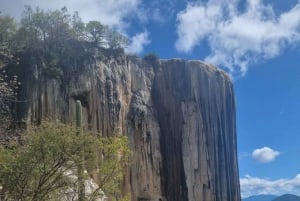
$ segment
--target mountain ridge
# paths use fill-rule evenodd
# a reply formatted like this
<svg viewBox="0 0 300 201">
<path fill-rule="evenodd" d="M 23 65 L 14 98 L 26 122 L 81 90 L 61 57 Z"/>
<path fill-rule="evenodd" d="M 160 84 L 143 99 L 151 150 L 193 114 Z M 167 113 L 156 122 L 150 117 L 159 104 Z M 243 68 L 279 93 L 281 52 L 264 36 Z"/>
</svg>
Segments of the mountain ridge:
<svg viewBox="0 0 300 201">
<path fill-rule="evenodd" d="M 278 197 L 278 196 L 270 194 L 263 194 L 259 195 L 255 195 L 245 198 L 242 199 L 242 201 L 271 201 L 277 197 Z"/>
<path fill-rule="evenodd" d="M 299 196 L 292 194 L 286 194 L 282 195 L 272 200 L 273 201 L 300 201 L 300 196 Z"/>
<path fill-rule="evenodd" d="M 262 194 L 260 195 L 256 195 L 241 199 L 243 200 L 241 201 L 300 201 L 300 196 L 292 194 L 284 194 L 279 196 L 270 194 Z"/>
</svg>

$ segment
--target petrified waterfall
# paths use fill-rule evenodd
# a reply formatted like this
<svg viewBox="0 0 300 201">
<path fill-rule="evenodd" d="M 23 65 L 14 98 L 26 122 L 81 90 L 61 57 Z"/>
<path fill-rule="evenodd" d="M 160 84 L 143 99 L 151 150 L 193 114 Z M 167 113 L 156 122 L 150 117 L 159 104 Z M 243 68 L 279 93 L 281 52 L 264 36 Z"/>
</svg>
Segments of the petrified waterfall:
<svg viewBox="0 0 300 201">
<path fill-rule="evenodd" d="M 37 64 L 29 64 L 25 71 L 19 96 L 28 101 L 20 102 L 17 108 L 18 119 L 25 122 L 40 121 L 45 117 L 59 120 L 69 123 L 75 123 L 75 100 L 80 100 L 83 107 L 83 125 L 91 130 L 99 132 L 102 136 L 119 135 L 128 135 L 132 152 L 132 161 L 124 182 L 124 191 L 131 191 L 133 201 L 240 201 L 236 143 L 235 106 L 233 86 L 229 78 L 221 70 L 199 61 L 188 61 L 177 59 L 148 62 L 122 55 L 115 57 L 107 57 L 101 60 L 96 59 L 91 62 L 83 62 L 83 66 L 77 67 L 62 76 L 55 77 L 47 76 L 41 73 Z"/>
</svg>

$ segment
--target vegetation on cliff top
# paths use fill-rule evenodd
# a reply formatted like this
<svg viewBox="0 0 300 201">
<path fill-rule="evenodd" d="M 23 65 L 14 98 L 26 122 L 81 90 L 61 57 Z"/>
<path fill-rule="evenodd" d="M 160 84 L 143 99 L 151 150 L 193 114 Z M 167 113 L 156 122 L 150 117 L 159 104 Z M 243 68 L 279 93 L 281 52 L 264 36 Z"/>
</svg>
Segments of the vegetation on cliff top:
<svg viewBox="0 0 300 201">
<path fill-rule="evenodd" d="M 2 15 L 0 12 L 0 41 L 1 49 L 19 50 L 23 48 L 28 49 L 32 49 L 32 51 L 43 50 L 43 52 L 52 50 L 61 51 L 65 51 L 61 48 L 66 45 L 71 45 L 72 42 L 83 42 L 90 45 L 89 47 L 103 47 L 115 49 L 118 48 L 123 48 L 128 44 L 128 39 L 120 33 L 103 25 L 98 21 L 90 21 L 86 23 L 83 22 L 78 12 L 74 12 L 72 15 L 68 13 L 67 7 L 64 7 L 60 10 L 51 10 L 45 11 L 37 7 L 34 9 L 29 6 L 25 6 L 23 14 L 19 24 L 17 24 L 10 16 Z"/>
<path fill-rule="evenodd" d="M 38 68 L 42 68 L 44 72 L 55 77 L 61 75 L 63 71 L 67 71 L 71 68 L 79 68 L 83 64 L 85 60 L 90 59 L 96 54 L 101 54 L 101 50 L 107 49 L 117 51 L 123 50 L 128 44 L 128 39 L 123 35 L 117 31 L 101 24 L 99 21 L 91 21 L 84 23 L 78 13 L 69 14 L 66 6 L 60 10 L 51 10 L 45 11 L 38 8 L 34 9 L 26 5 L 20 23 L 16 23 L 11 17 L 0 14 L 0 61 L 4 57 L 8 55 L 6 59 L 10 66 L 30 66 L 27 64 L 36 64 Z"/>
<path fill-rule="evenodd" d="M 49 10 L 45 11 L 39 8 L 33 8 L 26 5 L 20 22 L 16 22 L 12 17 L 5 15 L 0 12 L 0 117 L 1 125 L 7 126 L 4 122 L 10 121 L 11 109 L 13 103 L 16 97 L 16 92 L 19 84 L 18 81 L 22 81 L 22 77 L 27 75 L 29 71 L 44 75 L 50 77 L 58 77 L 64 75 L 68 75 L 84 66 L 86 61 L 94 61 L 94 57 L 102 57 L 108 50 L 110 53 L 124 51 L 123 49 L 127 46 L 128 40 L 124 35 L 102 24 L 98 21 L 83 22 L 77 11 L 70 15 L 66 7 L 59 10 Z"/>
<path fill-rule="evenodd" d="M 82 162 L 92 178 L 96 180 L 98 187 L 92 194 L 97 195 L 101 188 L 111 199 L 121 200 L 121 184 L 128 159 L 129 150 L 126 138 L 119 137 L 115 138 L 100 138 L 89 133 L 82 135 L 76 135 L 74 128 L 59 124 L 45 124 L 29 129 L 21 143 L 10 143 L 6 148 L 0 147 L 0 200 L 58 200 L 54 196 L 69 192 L 77 186 L 78 179 L 66 174 L 72 172 Z M 22 18 L 17 24 L 12 17 L 0 14 L 0 125 L 9 126 L 10 118 L 12 105 L 16 100 L 16 92 L 22 76 L 34 68 L 40 73 L 49 77 L 57 77 L 80 68 L 88 60 L 92 60 L 106 51 L 113 52 L 123 52 L 128 42 L 126 37 L 117 31 L 105 26 L 98 21 L 90 21 L 84 24 L 77 11 L 70 15 L 65 7 L 60 10 L 51 10 L 45 11 L 41 9 L 25 6 Z M 84 147 L 84 161 L 82 161 L 80 147 Z"/>
</svg>

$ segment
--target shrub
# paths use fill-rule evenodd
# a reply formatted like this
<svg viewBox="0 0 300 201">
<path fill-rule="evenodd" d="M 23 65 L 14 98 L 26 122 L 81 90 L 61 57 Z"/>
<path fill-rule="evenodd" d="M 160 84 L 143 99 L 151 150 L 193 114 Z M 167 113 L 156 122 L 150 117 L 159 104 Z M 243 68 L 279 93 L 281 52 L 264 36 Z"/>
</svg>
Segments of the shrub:
<svg viewBox="0 0 300 201">
<path fill-rule="evenodd" d="M 77 172 L 78 166 L 81 165 L 91 171 L 96 169 L 92 166 L 96 164 L 99 168 L 96 172 L 99 180 L 98 187 L 92 194 L 96 195 L 103 189 L 107 196 L 121 196 L 120 190 L 124 172 L 124 166 L 128 161 L 128 147 L 126 137 L 112 138 L 100 138 L 86 132 L 82 135 L 78 134 L 78 129 L 73 127 L 58 123 L 44 123 L 40 126 L 30 128 L 24 139 L 23 144 L 12 144 L 6 148 L 0 147 L 0 186 L 2 186 L 2 195 L 1 200 L 12 200 L 29 201 L 52 200 L 59 195 L 72 189 L 77 192 L 78 181 Z M 84 161 L 82 155 L 82 150 L 84 150 Z M 105 157 L 97 158 L 100 155 Z"/>
<path fill-rule="evenodd" d="M 146 55 L 144 55 L 143 60 L 144 61 L 149 64 L 153 66 L 154 66 L 158 65 L 159 59 L 159 57 L 154 53 L 150 53 Z"/>
</svg>

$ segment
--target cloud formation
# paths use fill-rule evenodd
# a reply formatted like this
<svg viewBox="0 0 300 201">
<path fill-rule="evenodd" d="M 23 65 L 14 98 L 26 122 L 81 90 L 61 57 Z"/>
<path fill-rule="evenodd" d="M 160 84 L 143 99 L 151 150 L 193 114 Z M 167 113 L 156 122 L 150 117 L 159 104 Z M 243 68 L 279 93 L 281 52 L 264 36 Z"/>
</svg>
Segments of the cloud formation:
<svg viewBox="0 0 300 201">
<path fill-rule="evenodd" d="M 243 198 L 248 197 L 253 195 L 264 194 L 274 194 L 276 195 L 287 194 L 287 193 L 299 195 L 300 189 L 300 173 L 293 178 L 291 179 L 285 179 L 271 180 L 262 178 L 254 177 L 247 175 L 244 177 L 240 179 L 241 190 L 241 194 Z"/>
<path fill-rule="evenodd" d="M 256 149 L 252 152 L 252 158 L 257 161 L 262 163 L 266 163 L 271 162 L 281 153 L 268 147 L 262 147 L 264 148 Z"/>
<path fill-rule="evenodd" d="M 178 0 L 150 0 L 152 1 L 146 0 L 140 0 L 143 2 L 139 4 L 139 8 L 137 12 L 137 17 L 141 23 L 146 24 L 150 22 L 153 22 L 161 24 L 165 23 L 176 15 L 176 4 Z"/>
<path fill-rule="evenodd" d="M 130 53 L 134 53 L 138 54 L 142 52 L 143 52 L 145 46 L 149 44 L 151 42 L 149 38 L 149 35 L 147 31 L 144 32 L 140 33 L 139 33 L 132 37 L 130 45 L 126 48 L 126 51 Z"/>
<path fill-rule="evenodd" d="M 272 6 L 264 4 L 262 0 L 247 0 L 245 9 L 242 11 L 237 8 L 241 0 L 209 0 L 206 4 L 202 3 L 189 3 L 185 9 L 177 14 L 177 33 L 178 37 L 175 46 L 178 51 L 187 53 L 193 50 L 195 47 L 203 42 L 207 42 L 210 48 L 210 53 L 205 60 L 216 65 L 219 65 L 227 70 L 230 74 L 246 74 L 249 64 L 257 62 L 261 60 L 273 58 L 281 54 L 286 47 L 300 42 L 300 1 L 291 9 L 278 15 L 276 15 Z"/>
</svg>

